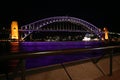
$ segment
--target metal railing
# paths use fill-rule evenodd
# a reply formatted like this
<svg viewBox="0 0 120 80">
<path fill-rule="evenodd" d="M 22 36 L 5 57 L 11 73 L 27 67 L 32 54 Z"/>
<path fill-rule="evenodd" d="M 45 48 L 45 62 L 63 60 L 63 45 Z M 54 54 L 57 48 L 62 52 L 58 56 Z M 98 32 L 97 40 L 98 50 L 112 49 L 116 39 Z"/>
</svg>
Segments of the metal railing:
<svg viewBox="0 0 120 80">
<path fill-rule="evenodd" d="M 114 49 L 120 48 L 120 45 L 116 45 L 118 46 L 109 46 L 103 47 L 89 48 L 77 49 L 73 49 L 61 50 L 51 51 L 37 52 L 33 52 L 26 54 L 22 53 L 21 55 L 21 53 L 11 54 L 3 56 L 0 56 L 0 62 L 6 61 L 10 60 L 19 59 L 20 63 L 19 61 L 20 64 L 18 64 L 21 70 L 21 80 L 25 80 L 25 70 L 26 72 L 25 67 L 25 60 L 23 59 L 29 58 L 33 58 L 43 56 L 53 55 L 66 54 L 74 54 L 72 53 L 76 54 L 79 53 L 79 54 L 83 52 L 87 52 L 88 50 L 88 52 L 92 51 L 101 50 L 109 50 L 109 53 L 105 53 L 105 56 L 107 54 L 109 58 L 110 65 L 109 66 L 109 74 L 111 77 L 112 73 L 112 59 L 114 51 Z M 100 59 L 102 59 L 102 57 L 100 58 L 95 58 L 97 59 L 93 62 L 97 63 Z M 13 75 L 17 73 L 15 72 L 13 72 Z"/>
</svg>

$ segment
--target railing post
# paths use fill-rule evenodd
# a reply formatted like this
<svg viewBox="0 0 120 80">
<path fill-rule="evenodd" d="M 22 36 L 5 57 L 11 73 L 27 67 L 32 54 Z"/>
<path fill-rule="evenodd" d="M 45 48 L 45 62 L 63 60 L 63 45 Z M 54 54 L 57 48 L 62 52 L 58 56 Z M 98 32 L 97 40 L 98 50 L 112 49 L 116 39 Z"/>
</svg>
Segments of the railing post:
<svg viewBox="0 0 120 80">
<path fill-rule="evenodd" d="M 113 54 L 113 48 L 109 55 L 110 59 L 109 60 L 109 76 L 112 76 L 112 69 L 113 65 L 112 67 L 113 62 L 112 64 Z"/>
<path fill-rule="evenodd" d="M 25 80 L 25 60 L 23 59 L 21 59 L 21 80 Z"/>
</svg>

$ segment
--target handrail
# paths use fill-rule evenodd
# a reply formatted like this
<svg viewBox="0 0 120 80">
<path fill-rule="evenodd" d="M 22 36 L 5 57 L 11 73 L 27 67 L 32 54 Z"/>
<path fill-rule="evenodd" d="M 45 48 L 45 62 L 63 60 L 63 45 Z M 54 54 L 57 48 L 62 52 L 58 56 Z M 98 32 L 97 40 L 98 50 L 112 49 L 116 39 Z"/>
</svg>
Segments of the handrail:
<svg viewBox="0 0 120 80">
<path fill-rule="evenodd" d="M 109 49 L 120 48 L 120 45 L 116 46 L 108 46 L 104 47 L 90 48 L 85 48 L 79 49 L 81 48 L 76 49 L 72 49 L 60 50 L 50 51 L 36 52 L 32 52 L 24 54 L 24 52 L 22 53 L 11 54 L 2 56 L 0 56 L 0 61 L 8 60 L 13 59 L 21 59 L 33 57 L 37 57 L 51 55 L 65 54 L 69 54 L 79 52 L 85 52 L 89 51 L 102 50 Z"/>
<path fill-rule="evenodd" d="M 109 46 L 101 47 L 89 48 L 85 48 L 79 49 L 81 48 L 75 49 L 71 49 L 63 50 L 49 51 L 37 52 L 25 53 L 27 54 L 21 53 L 23 54 L 20 53 L 12 54 L 1 56 L 0 57 L 0 62 L 3 61 L 13 59 L 20 59 L 21 67 L 20 65 L 21 69 L 21 80 L 25 80 L 25 64 L 24 59 L 26 58 L 30 58 L 43 56 L 52 55 L 67 54 L 76 53 L 77 54 L 79 52 L 81 52 L 93 51 L 98 50 L 104 50 L 111 49 L 111 52 L 109 54 L 109 59 L 110 57 L 109 63 L 110 61 L 109 68 L 109 74 L 111 77 L 112 73 L 112 58 L 113 54 L 112 56 L 113 52 L 113 49 L 120 48 L 120 45 L 116 45 L 118 46 Z M 14 71 L 13 74 L 14 76 Z M 16 74 L 16 71 L 15 72 Z"/>
</svg>

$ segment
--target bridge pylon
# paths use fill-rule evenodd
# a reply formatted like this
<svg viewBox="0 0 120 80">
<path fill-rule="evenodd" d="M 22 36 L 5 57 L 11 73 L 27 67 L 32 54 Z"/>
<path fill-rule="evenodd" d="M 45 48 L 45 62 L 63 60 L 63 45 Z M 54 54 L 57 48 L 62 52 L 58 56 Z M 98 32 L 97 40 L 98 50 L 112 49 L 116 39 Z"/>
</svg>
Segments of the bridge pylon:
<svg viewBox="0 0 120 80">
<path fill-rule="evenodd" d="M 12 21 L 11 26 L 11 40 L 18 41 L 19 39 L 19 35 L 18 26 L 18 22 L 16 21 Z"/>
<path fill-rule="evenodd" d="M 104 27 L 103 30 L 103 34 L 104 32 L 102 39 L 103 40 L 109 40 L 109 37 L 108 32 L 109 34 L 107 27 Z"/>
</svg>

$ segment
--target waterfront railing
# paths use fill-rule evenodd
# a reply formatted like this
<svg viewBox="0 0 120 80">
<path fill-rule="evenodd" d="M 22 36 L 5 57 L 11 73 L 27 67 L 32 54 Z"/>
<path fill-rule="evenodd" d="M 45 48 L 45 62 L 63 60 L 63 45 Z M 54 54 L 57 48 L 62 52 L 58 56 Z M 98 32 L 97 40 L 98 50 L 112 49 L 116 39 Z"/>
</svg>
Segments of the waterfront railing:
<svg viewBox="0 0 120 80">
<path fill-rule="evenodd" d="M 118 46 L 109 46 L 101 47 L 89 48 L 77 49 L 73 49 L 61 50 L 49 51 L 37 52 L 33 52 L 26 54 L 22 53 L 21 55 L 21 53 L 11 54 L 0 56 L 0 62 L 12 60 L 16 59 L 20 59 L 18 60 L 20 61 L 18 65 L 20 70 L 15 71 L 11 73 L 12 75 L 13 76 L 18 72 L 22 73 L 21 74 L 21 80 L 25 80 L 26 71 L 25 66 L 25 59 L 28 58 L 34 58 L 42 56 L 56 55 L 63 54 L 71 54 L 75 53 L 75 54 L 84 52 L 88 52 L 100 50 L 109 51 L 106 53 L 101 57 L 97 57 L 91 58 L 95 64 L 96 63 L 101 59 L 104 57 L 103 56 L 107 55 L 108 58 L 109 56 L 109 64 L 110 62 L 109 67 L 109 74 L 111 77 L 112 73 L 112 67 L 113 63 L 112 65 L 112 59 L 115 54 L 116 50 L 118 50 L 119 52 L 120 45 L 116 45 Z M 9 75 L 7 72 L 7 77 L 8 79 L 8 75 Z M 63 67 L 65 68 L 64 65 Z M 14 78 L 15 78 L 15 77 L 11 77 Z M 84 61 L 83 59 L 82 61 Z"/>
</svg>

